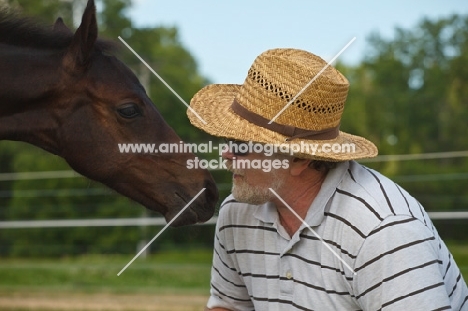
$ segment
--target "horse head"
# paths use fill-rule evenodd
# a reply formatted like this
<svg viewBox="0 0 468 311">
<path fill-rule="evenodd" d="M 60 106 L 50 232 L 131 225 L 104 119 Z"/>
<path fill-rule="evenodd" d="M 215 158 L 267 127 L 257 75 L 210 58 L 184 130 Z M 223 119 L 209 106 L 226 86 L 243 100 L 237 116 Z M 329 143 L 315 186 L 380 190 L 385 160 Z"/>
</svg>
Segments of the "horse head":
<svg viewBox="0 0 468 311">
<path fill-rule="evenodd" d="M 67 46 L 54 54 L 59 64 L 54 68 L 49 68 L 41 74 L 43 78 L 31 84 L 37 84 L 43 91 L 35 90 L 35 103 L 20 113 L 15 113 L 8 109 L 3 124 L 10 127 L 8 131 L 15 134 L 3 139 L 27 141 L 64 158 L 75 171 L 91 179 L 102 183 L 122 194 L 140 203 L 149 209 L 162 213 L 169 222 L 188 202 L 204 188 L 203 193 L 173 222 L 173 226 L 186 225 L 205 221 L 212 217 L 218 194 L 213 178 L 208 171 L 199 169 L 187 169 L 187 161 L 195 156 L 191 153 L 164 154 L 160 153 L 123 153 L 119 148 L 119 144 L 127 143 L 162 144 L 180 144 L 181 140 L 174 131 L 162 118 L 133 72 L 114 56 L 110 55 L 99 47 L 98 30 L 94 0 L 89 0 L 78 29 L 74 33 L 64 25 L 60 18 L 56 23 L 53 32 L 70 38 Z M 27 125 L 17 121 L 21 116 L 30 127 L 38 126 L 36 130 L 29 129 L 28 134 L 20 134 L 21 128 L 14 132 L 13 125 L 20 123 L 23 128 Z M 55 74 L 54 78 L 46 77 Z M 0 140 L 2 137 L 0 124 Z"/>
</svg>

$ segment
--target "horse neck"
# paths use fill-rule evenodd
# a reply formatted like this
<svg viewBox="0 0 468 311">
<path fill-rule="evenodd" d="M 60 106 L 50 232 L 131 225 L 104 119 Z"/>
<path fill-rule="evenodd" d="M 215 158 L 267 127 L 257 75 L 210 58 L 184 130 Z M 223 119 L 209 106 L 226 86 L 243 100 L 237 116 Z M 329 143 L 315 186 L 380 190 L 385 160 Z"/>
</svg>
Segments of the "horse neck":
<svg viewBox="0 0 468 311">
<path fill-rule="evenodd" d="M 35 50 L 4 45 L 0 43 L 0 99 L 0 140 L 12 140 L 29 142 L 50 152 L 56 153 L 57 149 L 55 135 L 58 124 L 53 115 L 50 105 L 54 102 L 53 97 L 60 81 L 59 72 L 61 58 L 57 52 Z"/>
</svg>

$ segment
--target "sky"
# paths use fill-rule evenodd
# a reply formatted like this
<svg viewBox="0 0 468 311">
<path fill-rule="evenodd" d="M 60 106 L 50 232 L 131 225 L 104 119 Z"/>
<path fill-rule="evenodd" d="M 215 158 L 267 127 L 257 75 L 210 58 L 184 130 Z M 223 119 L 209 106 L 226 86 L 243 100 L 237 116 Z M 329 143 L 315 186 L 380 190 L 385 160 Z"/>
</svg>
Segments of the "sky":
<svg viewBox="0 0 468 311">
<path fill-rule="evenodd" d="M 306 50 L 320 56 L 327 61 L 333 59 L 352 39 L 356 38 L 342 53 L 338 59 L 348 64 L 356 64 L 360 62 L 368 49 L 367 38 L 372 33 L 378 33 L 386 39 L 392 39 L 396 27 L 407 29 L 415 28 L 424 17 L 432 19 L 443 18 L 455 13 L 468 15 L 468 0 L 394 0 L 390 1 L 364 0 L 351 1 L 341 0 L 316 1 L 312 0 L 238 0 L 234 1 L 212 0 L 133 0 L 134 6 L 127 12 L 136 27 L 147 27 L 156 26 L 177 27 L 181 43 L 192 55 L 198 64 L 200 73 L 214 83 L 229 83 L 242 84 L 250 67 L 256 56 L 269 49 L 276 48 L 294 48 Z"/>
</svg>

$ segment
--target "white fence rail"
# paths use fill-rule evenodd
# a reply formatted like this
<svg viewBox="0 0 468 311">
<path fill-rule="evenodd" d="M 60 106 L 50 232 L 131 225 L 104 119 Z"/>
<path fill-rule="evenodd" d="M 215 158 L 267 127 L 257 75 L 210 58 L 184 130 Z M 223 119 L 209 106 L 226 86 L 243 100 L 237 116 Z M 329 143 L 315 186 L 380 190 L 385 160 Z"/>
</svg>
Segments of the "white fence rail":
<svg viewBox="0 0 468 311">
<path fill-rule="evenodd" d="M 166 222 L 164 218 L 146 218 L 143 217 L 139 218 L 124 218 L 102 219 L 83 219 L 61 220 L 31 220 L 9 221 L 0 221 L 0 229 L 11 229 L 34 228 L 47 228 L 70 227 L 98 227 L 121 226 L 138 226 L 142 227 L 147 226 L 165 226 Z M 214 217 L 207 222 L 196 225 L 214 225 L 218 217 Z"/>
<path fill-rule="evenodd" d="M 40 228 L 69 227 L 97 227 L 120 226 L 163 226 L 167 223 L 164 218 L 142 218 L 124 218 L 102 219 L 84 219 L 62 220 L 29 220 L 7 221 L 0 221 L 0 229 Z M 457 151 L 419 154 L 397 155 L 388 155 L 378 156 L 372 159 L 363 160 L 362 162 L 373 162 L 402 161 L 426 159 L 434 159 L 468 157 L 468 150 L 463 151 Z M 0 181 L 9 181 L 29 179 L 29 180 L 42 179 L 77 178 L 84 178 L 79 174 L 69 169 L 64 171 L 32 172 L 8 173 L 0 173 Z M 461 173 L 457 174 L 444 174 L 430 175 L 408 176 L 400 176 L 405 181 L 419 181 L 439 180 L 468 179 L 468 173 Z M 462 211 L 458 212 L 452 211 L 450 212 L 428 212 L 430 218 L 434 220 L 447 220 L 468 219 L 468 211 Z M 207 222 L 199 225 L 215 225 L 217 218 L 214 217 Z"/>
<path fill-rule="evenodd" d="M 10 221 L 0 221 L 0 229 L 15 229 L 38 228 L 78 227 L 98 227 L 121 226 L 138 226 L 142 227 L 147 226 L 163 226 L 167 224 L 164 218 L 143 218 L 124 218 L 102 219 L 85 219 L 63 220 L 32 220 Z M 432 220 L 449 220 L 468 219 L 468 211 L 466 212 L 428 212 L 429 215 Z M 199 225 L 216 225 L 217 217 L 213 217 L 208 221 Z"/>
</svg>

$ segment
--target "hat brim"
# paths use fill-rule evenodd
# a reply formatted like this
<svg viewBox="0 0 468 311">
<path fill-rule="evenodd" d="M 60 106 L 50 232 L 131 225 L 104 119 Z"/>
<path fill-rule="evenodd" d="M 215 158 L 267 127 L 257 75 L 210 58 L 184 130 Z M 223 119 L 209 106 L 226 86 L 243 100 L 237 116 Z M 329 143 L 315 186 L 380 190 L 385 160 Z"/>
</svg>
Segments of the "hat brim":
<svg viewBox="0 0 468 311">
<path fill-rule="evenodd" d="M 233 101 L 240 89 L 242 85 L 230 84 L 213 84 L 205 87 L 198 92 L 192 99 L 190 105 L 191 109 L 187 111 L 188 116 L 191 123 L 198 128 L 214 136 L 222 137 L 249 142 L 248 141 L 274 145 L 290 145 L 295 144 L 303 148 L 291 149 L 294 156 L 299 158 L 323 160 L 328 161 L 343 161 L 375 157 L 378 152 L 376 147 L 373 143 L 362 137 L 353 135 L 340 131 L 338 136 L 334 139 L 328 140 L 311 140 L 298 138 L 287 142 L 288 137 L 254 124 L 246 120 L 235 113 L 230 108 Z M 309 148 L 305 148 L 308 144 Z M 301 150 L 296 152 L 297 149 Z"/>
</svg>

